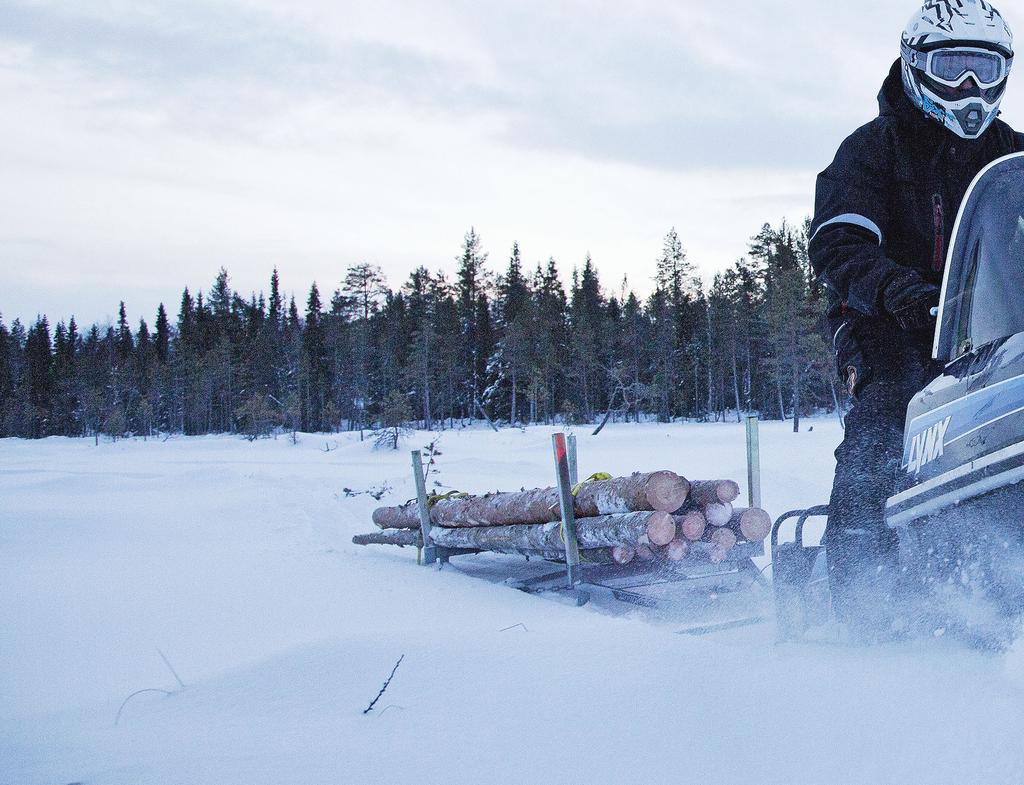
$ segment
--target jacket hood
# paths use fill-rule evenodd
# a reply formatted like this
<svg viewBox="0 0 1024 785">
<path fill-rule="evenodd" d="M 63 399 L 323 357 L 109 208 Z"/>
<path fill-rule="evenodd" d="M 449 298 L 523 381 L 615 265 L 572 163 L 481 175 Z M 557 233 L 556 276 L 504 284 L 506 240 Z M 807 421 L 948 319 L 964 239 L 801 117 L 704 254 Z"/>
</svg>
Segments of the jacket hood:
<svg viewBox="0 0 1024 785">
<path fill-rule="evenodd" d="M 907 126 L 916 134 L 934 142 L 940 141 L 947 142 L 955 141 L 970 148 L 989 136 L 992 129 L 988 129 L 980 138 L 971 140 L 963 140 L 958 138 L 941 124 L 929 118 L 911 102 L 905 91 L 902 76 L 902 60 L 897 57 L 884 81 L 878 96 L 879 112 L 880 117 L 887 117 Z"/>
<path fill-rule="evenodd" d="M 904 89 L 902 78 L 902 60 L 897 58 L 885 80 L 878 95 L 879 111 L 880 116 L 889 116 L 898 115 L 905 118 L 920 113 L 907 96 Z"/>
<path fill-rule="evenodd" d="M 902 59 L 896 59 L 887 76 L 878 95 L 879 111 L 880 116 L 896 121 L 909 133 L 916 137 L 921 143 L 933 145 L 953 142 L 957 137 L 942 125 L 929 118 L 911 102 L 905 91 L 902 78 Z M 971 141 L 961 140 L 970 146 Z"/>
</svg>

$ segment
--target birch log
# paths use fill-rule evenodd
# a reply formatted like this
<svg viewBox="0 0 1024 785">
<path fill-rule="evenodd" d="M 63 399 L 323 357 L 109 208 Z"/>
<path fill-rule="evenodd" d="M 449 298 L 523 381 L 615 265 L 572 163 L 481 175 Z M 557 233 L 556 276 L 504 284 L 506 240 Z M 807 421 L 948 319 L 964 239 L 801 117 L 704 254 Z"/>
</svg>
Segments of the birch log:
<svg viewBox="0 0 1024 785">
<path fill-rule="evenodd" d="M 372 522 L 381 529 L 420 529 L 420 524 L 417 501 L 413 500 L 401 506 L 393 507 L 384 507 L 376 509 L 372 515 Z"/>
<path fill-rule="evenodd" d="M 395 529 L 376 532 L 371 534 L 357 535 L 352 538 L 353 543 L 359 545 L 385 545 L 422 547 L 423 543 L 420 531 L 402 530 Z"/>
<path fill-rule="evenodd" d="M 676 516 L 677 527 L 681 534 L 686 540 L 693 541 L 699 541 L 703 536 L 707 527 L 707 522 L 703 513 L 698 511 L 691 511 L 682 516 Z"/>
<path fill-rule="evenodd" d="M 734 480 L 715 480 L 713 481 L 696 481 L 691 484 L 690 499 L 694 505 L 702 507 L 712 504 L 721 503 L 732 503 L 740 496 L 740 486 Z"/>
<path fill-rule="evenodd" d="M 434 525 L 453 528 L 501 526 L 548 523 L 560 519 L 559 493 L 556 487 L 529 491 L 491 494 L 486 496 L 439 500 L 430 510 L 431 521 Z M 636 474 L 630 477 L 583 483 L 575 497 L 575 517 L 589 518 L 613 514 L 646 511 L 672 512 L 682 506 L 689 492 L 689 482 L 672 472 L 661 471 L 647 474 Z M 418 510 L 415 502 L 400 507 L 381 507 L 373 513 L 373 521 L 379 528 L 419 528 Z"/>
<path fill-rule="evenodd" d="M 354 536 L 352 542 L 358 545 L 388 545 L 402 547 L 422 547 L 422 541 L 419 532 L 395 529 Z M 589 564 L 627 564 L 632 558 L 633 549 L 627 546 L 623 548 L 602 548 L 585 550 L 580 553 L 582 561 Z M 500 552 L 510 555 L 519 555 L 531 558 L 555 561 L 564 561 L 565 557 L 564 547 L 556 549 L 537 550 L 509 548 Z"/>
<path fill-rule="evenodd" d="M 614 546 L 611 550 L 611 557 L 616 564 L 623 566 L 632 562 L 636 555 L 636 549 L 627 545 Z"/>
<path fill-rule="evenodd" d="M 651 546 L 644 544 L 636 546 L 636 557 L 639 561 L 646 562 L 650 562 L 656 560 L 656 555 Z"/>
<path fill-rule="evenodd" d="M 728 525 L 733 515 L 733 509 L 731 504 L 727 503 L 713 503 L 704 507 L 704 515 L 709 525 L 716 527 L 720 527 Z"/>
<path fill-rule="evenodd" d="M 709 557 L 711 562 L 715 564 L 719 564 L 725 561 L 730 550 L 736 546 L 737 542 L 737 536 L 730 528 L 718 528 L 711 535 L 710 539 L 712 546 Z"/>
<path fill-rule="evenodd" d="M 666 556 L 670 561 L 679 562 L 685 560 L 689 553 L 690 547 L 688 540 L 677 540 L 670 543 L 666 549 Z"/>
<path fill-rule="evenodd" d="M 560 521 L 542 524 L 524 524 L 468 528 L 450 528 L 436 527 L 431 530 L 431 538 L 438 545 L 453 548 L 467 548 L 507 553 L 528 550 L 550 551 L 564 548 Z M 633 547 L 640 544 L 666 545 L 674 539 L 675 521 L 667 512 L 634 512 L 577 519 L 577 540 L 580 548 L 584 550 L 625 545 Z"/>
<path fill-rule="evenodd" d="M 751 542 L 759 542 L 765 540 L 770 533 L 773 525 L 770 515 L 762 509 L 758 508 L 735 509 L 727 527 L 737 533 L 745 540 Z"/>
</svg>

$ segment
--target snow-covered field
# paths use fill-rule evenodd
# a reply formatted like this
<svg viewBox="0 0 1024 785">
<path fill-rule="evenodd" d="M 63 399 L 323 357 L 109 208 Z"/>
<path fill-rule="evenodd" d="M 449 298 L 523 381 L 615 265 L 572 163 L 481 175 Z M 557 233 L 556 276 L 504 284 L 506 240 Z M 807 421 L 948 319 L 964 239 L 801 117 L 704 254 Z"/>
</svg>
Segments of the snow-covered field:
<svg viewBox="0 0 1024 785">
<path fill-rule="evenodd" d="M 971 652 L 943 640 L 862 650 L 775 644 L 770 624 L 698 638 L 676 634 L 681 619 L 587 607 L 527 595 L 465 573 L 494 573 L 474 556 L 443 569 L 416 567 L 414 551 L 358 548 L 348 540 L 369 529 L 374 498 L 344 494 L 390 483 L 384 503 L 399 503 L 413 496 L 407 451 L 380 453 L 351 435 L 250 442 L 226 437 L 107 443 L 53 439 L 40 442 L 0 441 L 0 785 L 173 785 L 388 783 L 644 783 L 1010 783 L 1024 781 L 1024 648 L 999 657 Z M 734 425 L 613 426 L 596 439 L 580 431 L 581 474 L 672 468 L 692 477 L 745 476 L 742 427 Z M 473 492 L 551 484 L 550 428 L 470 431 L 441 435 L 438 476 L 443 485 Z M 835 420 L 818 420 L 812 432 L 793 435 L 785 424 L 763 425 L 764 503 L 773 514 L 826 500 L 839 430 Z M 402 654 L 406 657 L 375 712 L 362 713 Z M 182 690 L 157 651 L 162 650 L 186 686 Z M 435 437 L 418 433 L 405 447 L 420 447 Z M 144 688 L 167 690 L 136 695 L 116 716 L 127 695 Z"/>
</svg>

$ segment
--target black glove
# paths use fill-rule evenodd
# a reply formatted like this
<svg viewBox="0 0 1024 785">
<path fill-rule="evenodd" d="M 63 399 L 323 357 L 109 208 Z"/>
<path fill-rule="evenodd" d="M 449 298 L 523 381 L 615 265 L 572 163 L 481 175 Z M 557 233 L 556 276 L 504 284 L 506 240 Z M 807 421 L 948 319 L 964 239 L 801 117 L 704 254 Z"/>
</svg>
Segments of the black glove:
<svg viewBox="0 0 1024 785">
<path fill-rule="evenodd" d="M 852 397 L 858 398 L 860 393 L 873 377 L 873 368 L 866 359 L 866 354 L 870 353 L 871 339 L 864 316 L 854 311 L 849 311 L 843 317 L 843 321 L 835 335 L 834 342 L 838 375 Z"/>
<path fill-rule="evenodd" d="M 917 273 L 908 269 L 907 273 L 894 278 L 887 284 L 883 292 L 883 304 L 886 310 L 895 320 L 901 329 L 908 331 L 916 331 L 926 329 L 934 329 L 941 290 L 933 284 L 923 281 Z"/>
</svg>

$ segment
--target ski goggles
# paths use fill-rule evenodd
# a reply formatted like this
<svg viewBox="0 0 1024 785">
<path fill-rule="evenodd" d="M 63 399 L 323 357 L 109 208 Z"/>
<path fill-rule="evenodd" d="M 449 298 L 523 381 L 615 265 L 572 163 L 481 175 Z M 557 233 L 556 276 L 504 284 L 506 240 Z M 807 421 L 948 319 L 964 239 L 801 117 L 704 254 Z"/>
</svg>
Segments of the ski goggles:
<svg viewBox="0 0 1024 785">
<path fill-rule="evenodd" d="M 904 44 L 905 56 L 912 67 L 921 70 L 934 82 L 952 88 L 959 87 L 968 76 L 972 76 L 979 87 L 985 90 L 998 86 L 1007 78 L 1012 64 L 1012 57 L 1008 58 L 999 52 L 987 49 L 972 47 L 941 48 L 925 52 L 917 51 Z"/>
</svg>

